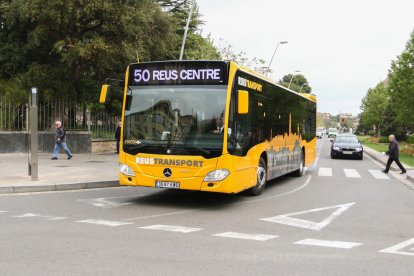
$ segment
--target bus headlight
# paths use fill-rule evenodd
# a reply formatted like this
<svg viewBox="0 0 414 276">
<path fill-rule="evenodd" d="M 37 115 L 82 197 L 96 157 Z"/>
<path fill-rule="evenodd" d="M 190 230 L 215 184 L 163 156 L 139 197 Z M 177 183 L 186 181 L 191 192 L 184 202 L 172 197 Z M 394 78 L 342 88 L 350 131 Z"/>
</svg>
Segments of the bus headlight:
<svg viewBox="0 0 414 276">
<path fill-rule="evenodd" d="M 128 176 L 135 176 L 135 173 L 132 168 L 125 164 L 120 164 L 120 173 Z"/>
<path fill-rule="evenodd" d="M 215 170 L 208 173 L 204 179 L 204 182 L 210 182 L 221 181 L 225 179 L 230 173 L 227 169 L 217 169 L 219 170 Z"/>
</svg>

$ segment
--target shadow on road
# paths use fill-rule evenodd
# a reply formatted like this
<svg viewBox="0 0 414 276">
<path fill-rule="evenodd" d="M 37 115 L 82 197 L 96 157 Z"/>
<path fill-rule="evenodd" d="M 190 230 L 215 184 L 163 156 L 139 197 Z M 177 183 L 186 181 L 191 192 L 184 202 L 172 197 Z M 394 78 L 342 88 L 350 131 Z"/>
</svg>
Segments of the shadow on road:
<svg viewBox="0 0 414 276">
<path fill-rule="evenodd" d="M 156 190 L 152 193 L 147 195 L 137 197 L 133 197 L 133 195 L 125 202 L 132 203 L 129 207 L 134 206 L 138 207 L 143 205 L 157 207 L 164 207 L 180 209 L 207 209 L 212 211 L 216 210 L 222 210 L 226 208 L 231 208 L 232 205 L 256 198 L 276 194 L 283 189 L 283 191 L 291 185 L 293 179 L 298 179 L 290 176 L 284 176 L 268 182 L 263 193 L 259 197 L 250 196 L 247 191 L 236 194 L 226 194 L 195 191 L 177 190 L 170 189 L 166 190 Z"/>
</svg>

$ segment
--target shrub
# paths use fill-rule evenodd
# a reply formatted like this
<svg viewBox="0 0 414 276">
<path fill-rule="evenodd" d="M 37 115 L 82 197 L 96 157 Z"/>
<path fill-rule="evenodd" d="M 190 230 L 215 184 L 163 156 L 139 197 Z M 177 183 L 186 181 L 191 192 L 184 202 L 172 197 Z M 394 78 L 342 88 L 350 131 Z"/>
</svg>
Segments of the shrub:
<svg viewBox="0 0 414 276">
<path fill-rule="evenodd" d="M 389 141 L 389 140 L 387 136 L 383 136 L 379 138 L 378 142 L 381 143 L 388 143 Z"/>
<path fill-rule="evenodd" d="M 411 156 L 414 156 L 414 148 L 402 148 L 401 151 L 401 153 Z"/>
<path fill-rule="evenodd" d="M 378 138 L 375 136 L 373 136 L 367 139 L 369 142 L 375 143 L 378 143 Z"/>
<path fill-rule="evenodd" d="M 410 135 L 412 136 L 407 137 L 407 143 L 412 144 L 414 144 L 414 135 Z"/>
</svg>

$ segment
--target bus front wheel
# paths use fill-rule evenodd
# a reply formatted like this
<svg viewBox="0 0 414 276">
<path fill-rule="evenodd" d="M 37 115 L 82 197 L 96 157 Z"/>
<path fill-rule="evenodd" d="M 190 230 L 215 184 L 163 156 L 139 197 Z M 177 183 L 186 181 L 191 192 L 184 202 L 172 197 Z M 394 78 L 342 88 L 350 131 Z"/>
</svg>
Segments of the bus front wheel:
<svg viewBox="0 0 414 276">
<path fill-rule="evenodd" d="M 261 156 L 258 166 L 257 171 L 257 182 L 256 186 L 252 187 L 249 191 L 250 195 L 256 196 L 260 195 L 263 191 L 265 187 L 267 179 L 267 173 L 266 169 L 267 169 L 265 161 Z"/>
</svg>

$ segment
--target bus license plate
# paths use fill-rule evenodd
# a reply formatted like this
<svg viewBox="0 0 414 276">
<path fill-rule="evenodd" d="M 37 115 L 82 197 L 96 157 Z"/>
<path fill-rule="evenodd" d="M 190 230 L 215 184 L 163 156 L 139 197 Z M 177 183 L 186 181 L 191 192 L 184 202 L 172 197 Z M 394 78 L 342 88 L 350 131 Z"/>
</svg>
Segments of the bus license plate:
<svg viewBox="0 0 414 276">
<path fill-rule="evenodd" d="M 162 181 L 156 181 L 155 186 L 158 188 L 166 188 L 179 189 L 180 187 L 180 183 L 178 182 Z"/>
</svg>

